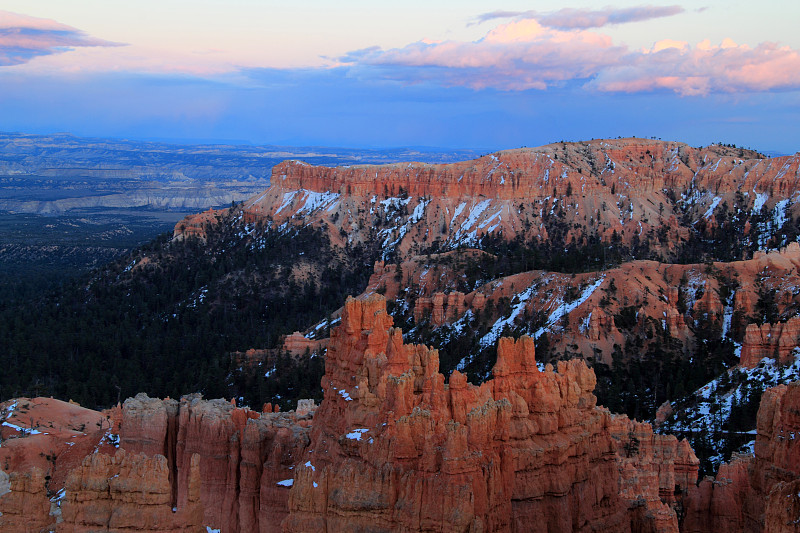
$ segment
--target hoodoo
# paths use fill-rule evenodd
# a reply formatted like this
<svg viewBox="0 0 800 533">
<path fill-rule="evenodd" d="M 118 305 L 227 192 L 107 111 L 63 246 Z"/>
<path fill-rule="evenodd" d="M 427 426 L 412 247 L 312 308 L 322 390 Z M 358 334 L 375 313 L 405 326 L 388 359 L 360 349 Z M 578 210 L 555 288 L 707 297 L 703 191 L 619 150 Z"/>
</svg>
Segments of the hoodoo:
<svg viewBox="0 0 800 533">
<path fill-rule="evenodd" d="M 494 377 L 478 387 L 467 382 L 465 376 L 455 370 L 447 383 L 438 370 L 437 350 L 403 343 L 401 330 L 393 328 L 382 297 L 372 296 L 363 301 L 347 300 L 339 327 L 332 331 L 323 383 L 325 398 L 315 417 L 309 446 L 296 470 L 284 531 L 294 532 L 318 530 L 423 531 L 619 531 L 642 530 L 677 531 L 677 518 L 670 506 L 697 476 L 697 460 L 686 443 L 679 443 L 674 437 L 653 435 L 649 426 L 628 421 L 596 406 L 594 373 L 581 361 L 560 362 L 557 371 L 537 369 L 532 338 L 500 339 Z M 628 439 L 636 439 L 636 450 L 631 448 Z"/>
</svg>

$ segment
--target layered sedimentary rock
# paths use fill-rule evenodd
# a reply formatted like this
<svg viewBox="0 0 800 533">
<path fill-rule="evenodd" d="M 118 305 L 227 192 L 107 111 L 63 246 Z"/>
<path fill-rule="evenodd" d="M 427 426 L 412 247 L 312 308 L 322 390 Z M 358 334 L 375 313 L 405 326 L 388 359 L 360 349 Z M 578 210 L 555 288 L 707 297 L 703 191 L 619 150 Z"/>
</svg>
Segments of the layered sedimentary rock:
<svg viewBox="0 0 800 533">
<path fill-rule="evenodd" d="M 377 237 L 386 251 L 393 250 L 405 258 L 437 244 L 449 248 L 477 243 L 485 234 L 504 239 L 523 237 L 526 242 L 549 241 L 554 230 L 565 242 L 585 243 L 592 237 L 629 244 L 646 240 L 652 248 L 668 254 L 687 240 L 691 229 L 680 221 L 685 215 L 676 205 L 674 194 L 691 196 L 692 216 L 708 229 L 718 226 L 715 216 L 728 208 L 749 209 L 766 204 L 770 209 L 796 192 L 799 156 L 766 159 L 754 152 L 716 146 L 693 148 L 681 143 L 639 139 L 615 139 L 576 143 L 560 143 L 534 148 L 505 150 L 470 161 L 448 164 L 399 163 L 386 165 L 359 165 L 332 168 L 312 166 L 298 161 L 286 161 L 274 167 L 269 189 L 245 202 L 240 214 L 248 223 L 312 225 L 326 230 L 334 243 L 373 242 Z M 203 238 L 209 215 L 200 215 L 187 218 L 175 227 L 175 238 L 191 235 Z M 566 223 L 563 233 L 553 221 Z"/>
<path fill-rule="evenodd" d="M 695 486 L 699 462 L 687 441 L 668 435 L 656 435 L 649 424 L 640 423 L 623 415 L 614 415 L 610 429 L 617 446 L 617 459 L 620 483 L 620 495 L 626 502 L 632 502 L 633 529 L 640 531 L 678 531 L 678 510 L 683 510 L 685 494 Z"/>
<path fill-rule="evenodd" d="M 0 476 L 0 531 L 38 531 L 53 528 L 59 518 L 58 495 L 62 493 L 67 475 L 71 470 L 80 465 L 86 455 L 99 452 L 114 452 L 113 442 L 118 426 L 114 409 L 102 413 L 81 407 L 71 402 L 64 402 L 50 398 L 18 398 L 0 404 L 0 467 L 3 472 Z"/>
<path fill-rule="evenodd" d="M 688 533 L 696 533 L 712 531 L 728 532 L 741 531 L 761 531 L 758 517 L 763 511 L 763 507 L 754 496 L 749 480 L 749 475 L 753 462 L 753 457 L 748 455 L 735 455 L 729 463 L 722 463 L 715 479 L 707 475 L 697 486 L 691 486 L 687 498 L 687 508 L 682 530 Z"/>
<path fill-rule="evenodd" d="M 96 531 L 122 532 L 135 531 L 153 531 L 175 533 L 200 531 L 203 519 L 203 511 L 200 499 L 200 456 L 194 455 L 187 470 L 188 492 L 187 500 L 181 505 L 174 506 L 170 478 L 170 469 L 166 458 L 162 455 L 149 456 L 118 450 L 114 456 L 103 454 L 88 455 L 80 467 L 71 472 L 66 483 L 66 496 L 62 506 L 63 523 L 58 526 L 58 531 L 66 533 L 78 533 Z"/>
<path fill-rule="evenodd" d="M 743 340 L 741 354 L 741 366 L 752 368 L 757 365 L 760 360 L 766 357 L 774 359 L 780 362 L 788 362 L 794 359 L 793 352 L 800 344 L 800 317 L 792 317 L 786 323 L 765 324 L 761 325 L 753 324 L 748 325 Z"/>
<path fill-rule="evenodd" d="M 223 400 L 202 400 L 199 395 L 184 396 L 180 401 L 151 399 L 141 393 L 123 404 L 123 431 L 121 435 L 121 447 L 132 452 L 143 452 L 151 456 L 163 456 L 171 503 L 181 510 L 192 503 L 192 465 L 197 461 L 199 499 L 203 507 L 202 524 L 221 529 L 225 533 L 240 531 L 276 531 L 287 510 L 288 485 L 279 483 L 292 478 L 294 465 L 308 442 L 308 428 L 313 412 L 313 404 L 296 413 L 259 413 Z"/>
<path fill-rule="evenodd" d="M 316 340 L 310 339 L 304 336 L 299 332 L 295 332 L 292 334 L 285 337 L 283 344 L 283 350 L 294 356 L 301 356 L 312 353 L 323 351 L 327 345 L 327 339 Z"/>
<path fill-rule="evenodd" d="M 39 532 L 55 526 L 56 518 L 50 514 L 51 506 L 47 493 L 43 471 L 35 467 L 28 471 L 7 473 L 0 470 L 0 531 L 19 532 Z"/>
<path fill-rule="evenodd" d="M 757 312 L 760 295 L 767 291 L 774 294 L 777 315 L 791 315 L 800 304 L 800 244 L 793 243 L 783 248 L 743 261 L 702 264 L 670 264 L 653 261 L 634 261 L 600 272 L 569 274 L 540 271 L 525 272 L 492 280 L 463 294 L 456 289 L 441 293 L 442 288 L 459 286 L 464 264 L 473 264 L 484 252 L 468 250 L 412 258 L 399 264 L 376 263 L 368 285 L 361 297 L 377 292 L 397 301 L 413 302 L 413 317 L 418 324 L 427 320 L 433 328 L 455 323 L 469 313 L 477 319 L 476 326 L 511 317 L 509 324 L 527 329 L 532 335 L 544 320 L 552 353 L 579 354 L 612 366 L 615 346 L 625 346 L 628 340 L 644 343 L 640 353 L 646 353 L 650 343 L 664 347 L 666 338 L 688 355 L 696 344 L 696 333 L 718 323 L 722 334 L 732 339 L 743 339 L 742 363 L 755 365 L 765 355 L 788 360 L 793 349 L 800 344 L 800 318 L 791 318 L 786 323 L 760 326 L 747 326 Z"/>
<path fill-rule="evenodd" d="M 800 493 L 797 489 L 800 484 L 800 381 L 787 386 L 783 385 L 768 389 L 763 395 L 757 421 L 757 436 L 755 446 L 755 459 L 750 479 L 754 492 L 766 500 L 766 508 L 764 518 L 764 530 L 772 532 L 796 531 L 800 530 L 800 514 L 796 514 L 796 510 L 800 508 Z"/>
<path fill-rule="evenodd" d="M 447 294 L 440 292 L 435 293 L 430 297 L 421 297 L 416 300 L 414 310 L 414 318 L 417 323 L 429 316 L 432 327 L 437 327 L 454 322 L 462 316 L 468 308 L 464 293 L 456 291 Z"/>
<path fill-rule="evenodd" d="M 696 488 L 692 487 L 687 498 L 688 503 L 684 531 L 689 532 L 721 531 L 766 532 L 796 532 L 800 530 L 800 381 L 787 385 L 782 385 L 768 389 L 763 396 L 757 419 L 757 433 L 754 456 L 735 456 L 729 464 L 722 465 L 716 479 L 707 478 Z"/>
<path fill-rule="evenodd" d="M 500 339 L 493 379 L 478 386 L 469 384 L 464 376 L 455 370 L 447 385 L 438 370 L 438 352 L 423 346 L 403 344 L 401 331 L 393 327 L 382 297 L 373 296 L 363 301 L 348 299 L 342 317 L 342 324 L 332 331 L 323 383 L 326 398 L 317 412 L 309 446 L 296 470 L 284 529 L 289 532 L 318 530 L 421 531 L 445 530 L 482 531 L 584 531 L 677 530 L 675 514 L 669 506 L 676 485 L 684 491 L 698 462 L 689 448 L 673 439 L 653 436 L 648 427 L 614 420 L 607 410 L 595 406 L 593 372 L 581 361 L 560 362 L 558 372 L 537 370 L 532 338 Z M 629 428 L 642 438 L 641 450 L 625 464 L 617 462 L 620 432 L 627 436 Z M 648 470 L 626 494 L 619 491 L 622 471 L 649 463 Z M 639 512 L 636 502 L 641 496 L 654 500 L 651 512 Z M 658 497 L 668 492 L 670 496 L 663 505 Z"/>
</svg>

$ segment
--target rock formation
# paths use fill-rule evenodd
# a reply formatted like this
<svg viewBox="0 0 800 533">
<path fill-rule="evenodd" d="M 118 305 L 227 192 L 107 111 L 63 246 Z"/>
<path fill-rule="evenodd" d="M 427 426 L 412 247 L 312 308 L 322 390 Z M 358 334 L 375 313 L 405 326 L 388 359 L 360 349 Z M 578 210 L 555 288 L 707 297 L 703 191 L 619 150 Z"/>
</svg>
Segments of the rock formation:
<svg viewBox="0 0 800 533">
<path fill-rule="evenodd" d="M 51 507 L 46 488 L 44 474 L 38 467 L 24 472 L 12 472 L 8 474 L 0 470 L 0 531 L 19 532 L 38 532 L 54 526 L 56 522 L 56 518 L 50 514 Z"/>
<path fill-rule="evenodd" d="M 79 533 L 95 531 L 123 532 L 127 531 L 194 532 L 199 531 L 203 520 L 203 511 L 200 499 L 200 482 L 199 455 L 194 455 L 187 470 L 188 492 L 186 503 L 176 507 L 173 502 L 169 468 L 166 458 L 162 455 L 149 456 L 129 453 L 119 449 L 114 456 L 103 454 L 88 455 L 80 467 L 72 471 L 67 479 L 65 500 L 62 504 L 62 515 L 64 522 L 58 526 L 58 532 Z"/>
<path fill-rule="evenodd" d="M 794 360 L 793 351 L 800 346 L 800 317 L 796 316 L 783 323 L 756 325 L 758 324 L 748 324 L 742 345 L 741 358 L 741 365 L 750 368 L 756 366 L 760 360 L 766 357 L 771 358 L 783 363 Z"/>
<path fill-rule="evenodd" d="M 298 161 L 286 161 L 274 167 L 269 189 L 245 202 L 240 214 L 247 223 L 312 225 L 327 230 L 332 242 L 340 244 L 380 240 L 382 248 L 406 258 L 437 243 L 446 249 L 475 243 L 486 234 L 510 240 L 521 235 L 526 242 L 547 241 L 555 228 L 548 221 L 559 219 L 569 228 L 563 242 L 584 243 L 595 235 L 606 241 L 618 240 L 628 244 L 646 239 L 652 248 L 668 254 L 689 238 L 690 229 L 679 221 L 684 217 L 669 191 L 692 198 L 692 216 L 709 229 L 717 227 L 716 212 L 735 205 L 740 192 L 738 209 L 746 209 L 768 202 L 768 208 L 797 192 L 798 155 L 766 159 L 754 152 L 716 146 L 693 148 L 681 143 L 639 139 L 615 139 L 576 143 L 558 143 L 546 146 L 502 151 L 473 160 L 449 164 L 397 163 L 386 165 L 356 165 L 331 168 L 314 166 Z M 194 235 L 202 238 L 208 215 L 189 216 L 175 227 L 175 236 Z"/>
<path fill-rule="evenodd" d="M 454 286 L 463 272 L 463 265 L 475 257 L 461 250 L 430 256 L 416 256 L 401 263 L 402 281 L 397 281 L 397 265 L 378 262 L 361 298 L 380 291 L 389 299 L 402 299 L 412 310 L 405 315 L 418 323 L 428 320 L 432 328 L 455 323 L 469 312 L 490 324 L 511 314 L 501 304 L 507 299 L 513 309 L 520 301 L 524 304 L 512 323 L 533 333 L 531 316 L 549 317 L 546 329 L 552 351 L 563 354 L 571 346 L 570 353 L 594 358 L 611 366 L 614 345 L 625 346 L 627 339 L 637 337 L 644 343 L 643 354 L 651 343 L 663 344 L 666 337 L 688 355 L 695 347 L 697 329 L 717 321 L 726 337 L 739 341 L 742 337 L 742 365 L 753 366 L 765 355 L 787 361 L 793 349 L 800 345 L 799 318 L 791 318 L 787 322 L 760 326 L 748 325 L 757 311 L 760 290 L 774 291 L 777 311 L 780 316 L 792 315 L 800 305 L 800 295 L 794 287 L 800 287 L 800 245 L 793 243 L 787 247 L 744 261 L 681 265 L 649 261 L 632 261 L 604 271 L 571 275 L 544 271 L 532 271 L 494 279 L 464 294 L 457 290 L 441 291 Z M 564 313 L 556 311 L 576 298 L 576 293 L 587 297 Z M 631 324 L 619 319 L 626 308 L 637 318 Z M 725 302 L 718 296 L 728 290 Z M 561 320 L 565 313 L 569 320 Z"/>
<path fill-rule="evenodd" d="M 327 345 L 327 339 L 316 340 L 310 339 L 304 336 L 299 332 L 295 332 L 292 334 L 285 337 L 283 344 L 283 350 L 294 356 L 303 356 L 307 354 L 324 351 Z"/>
<path fill-rule="evenodd" d="M 796 532 L 800 530 L 800 381 L 787 385 L 782 385 L 768 389 L 763 396 L 757 419 L 757 433 L 754 456 L 735 456 L 730 463 L 722 465 L 716 478 L 705 478 L 698 487 L 690 487 L 686 517 L 683 530 L 689 533 L 713 531 L 771 532 Z"/>
<path fill-rule="evenodd" d="M 423 346 L 403 344 L 401 331 L 392 327 L 382 296 L 372 296 L 363 301 L 348 299 L 340 326 L 332 331 L 323 383 L 325 399 L 316 415 L 309 446 L 296 470 L 284 530 L 289 532 L 319 530 L 421 531 L 444 530 L 495 531 L 581 531 L 678 530 L 673 509 L 675 487 L 685 491 L 698 464 L 689 447 L 670 437 L 654 436 L 648 426 L 613 419 L 607 410 L 596 407 L 593 392 L 595 376 L 581 361 L 560 362 L 557 372 L 537 370 L 532 339 L 500 339 L 493 379 L 478 387 L 467 383 L 465 376 L 455 370 L 447 385 L 438 370 L 438 352 Z M 620 463 L 616 454 L 631 431 L 640 437 L 641 447 Z M 639 477 L 624 473 L 647 463 L 647 471 Z M 643 513 L 635 503 L 645 497 L 651 505 Z M 620 480 L 627 480 L 630 491 L 619 493 Z"/>
<path fill-rule="evenodd" d="M 687 442 L 653 432 L 651 427 L 598 407 L 594 396 L 595 374 L 580 360 L 562 361 L 541 371 L 536 363 L 532 338 L 499 339 L 493 377 L 478 387 L 467 382 L 466 376 L 455 370 L 447 382 L 439 371 L 437 350 L 405 343 L 379 294 L 361 300 L 347 299 L 338 327 L 332 329 L 323 381 L 324 401 L 319 408 L 306 401 L 291 413 L 254 412 L 224 400 L 202 400 L 198 394 L 160 401 L 141 394 L 129 399 L 119 408 L 120 425 L 110 421 L 103 434 L 121 425 L 119 451 L 89 450 L 65 478 L 63 496 L 53 498 L 44 471 L 38 468 L 0 473 L 0 525 L 4 531 L 153 531 L 171 533 L 219 529 L 223 532 L 374 531 L 607 531 L 612 532 L 797 531 L 800 502 L 800 383 L 768 389 L 759 412 L 755 457 L 738 456 L 721 468 L 716 480 L 708 478 L 696 486 L 698 462 Z M 95 416 L 75 406 L 64 406 L 69 416 Z M 12 412 L 34 403 L 15 403 Z M 75 432 L 58 437 L 75 441 Z"/>
<path fill-rule="evenodd" d="M 184 396 L 180 401 L 151 399 L 141 393 L 123 404 L 123 428 L 120 447 L 134 453 L 143 452 L 151 456 L 163 456 L 172 502 L 180 511 L 192 502 L 192 465 L 198 458 L 199 496 L 203 509 L 203 523 L 226 533 L 240 531 L 276 531 L 287 510 L 288 486 L 279 483 L 292 477 L 294 466 L 308 443 L 309 426 L 313 412 L 306 403 L 297 413 L 261 413 L 238 407 L 225 400 L 203 400 L 197 395 Z"/>
<path fill-rule="evenodd" d="M 416 300 L 414 310 L 414 318 L 416 322 L 421 322 L 425 317 L 430 317 L 430 322 L 433 327 L 438 327 L 448 323 L 454 322 L 462 316 L 468 308 L 465 299 L 464 293 L 456 291 L 447 294 L 440 292 L 435 293 L 430 297 L 421 297 Z"/>
</svg>

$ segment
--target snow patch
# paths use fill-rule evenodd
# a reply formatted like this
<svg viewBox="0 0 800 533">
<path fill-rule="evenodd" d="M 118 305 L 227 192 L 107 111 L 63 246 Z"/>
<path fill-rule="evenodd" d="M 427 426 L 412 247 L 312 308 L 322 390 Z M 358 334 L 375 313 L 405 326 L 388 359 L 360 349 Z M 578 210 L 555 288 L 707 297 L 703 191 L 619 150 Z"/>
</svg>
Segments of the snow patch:
<svg viewBox="0 0 800 533">
<path fill-rule="evenodd" d="M 549 315 L 545 325 L 534 332 L 533 337 L 537 338 L 540 336 L 565 315 L 570 313 L 585 302 L 600 286 L 606 277 L 603 275 L 592 284 L 585 288 L 577 299 L 569 303 L 561 301 L 553 312 Z"/>
<path fill-rule="evenodd" d="M 361 439 L 362 434 L 370 430 L 367 429 L 369 428 L 358 428 L 349 433 L 344 436 L 348 439 L 353 440 L 360 441 Z"/>
</svg>

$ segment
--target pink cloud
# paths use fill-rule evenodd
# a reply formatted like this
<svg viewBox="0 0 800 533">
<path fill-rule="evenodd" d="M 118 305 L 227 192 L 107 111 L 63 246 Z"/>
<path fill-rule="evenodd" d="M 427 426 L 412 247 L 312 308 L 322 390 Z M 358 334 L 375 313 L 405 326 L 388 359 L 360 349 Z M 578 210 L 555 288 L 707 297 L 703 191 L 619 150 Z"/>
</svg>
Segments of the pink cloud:
<svg viewBox="0 0 800 533">
<path fill-rule="evenodd" d="M 437 43 L 418 42 L 399 49 L 384 51 L 377 48 L 366 49 L 341 58 L 341 62 L 379 68 L 388 77 L 408 81 L 439 80 L 448 85 L 463 85 L 478 89 L 492 87 L 507 90 L 544 89 L 553 84 L 572 79 L 590 77 L 600 70 L 619 63 L 626 50 L 615 46 L 607 36 L 585 31 L 564 32 L 544 27 L 531 18 L 502 25 L 489 32 L 483 39 L 473 42 L 448 41 Z"/>
<path fill-rule="evenodd" d="M 340 64 L 349 65 L 382 77 L 412 83 L 426 81 L 453 86 L 466 86 L 475 89 L 492 88 L 506 90 L 546 89 L 551 86 L 571 81 L 584 84 L 585 88 L 609 92 L 635 92 L 665 90 L 684 96 L 700 96 L 715 92 L 743 92 L 800 89 L 800 53 L 792 48 L 764 42 L 754 48 L 726 39 L 714 47 L 707 39 L 693 46 L 684 41 L 664 39 L 655 43 L 650 49 L 635 51 L 623 45 L 615 45 L 609 36 L 592 31 L 575 29 L 567 31 L 551 28 L 532 18 L 524 18 L 496 27 L 478 41 L 417 42 L 401 48 L 385 50 L 375 47 L 351 53 L 340 59 Z"/>
<path fill-rule="evenodd" d="M 712 92 L 756 92 L 800 88 L 800 53 L 796 50 L 771 43 L 762 43 L 754 48 L 744 45 L 738 45 L 727 38 L 718 46 L 711 46 L 706 40 L 691 48 L 685 42 L 680 46 L 661 46 L 659 42 L 650 50 L 630 55 L 626 65 L 604 69 L 590 85 L 604 91 L 617 92 L 635 92 L 664 89 L 686 96 L 706 95 Z"/>
<path fill-rule="evenodd" d="M 53 20 L 38 18 L 6 11 L 0 11 L 0 66 L 16 65 L 26 63 L 35 57 L 53 54 L 79 47 L 94 47 L 119 46 L 119 43 L 114 43 L 89 36 L 83 32 L 72 27 Z"/>
</svg>

